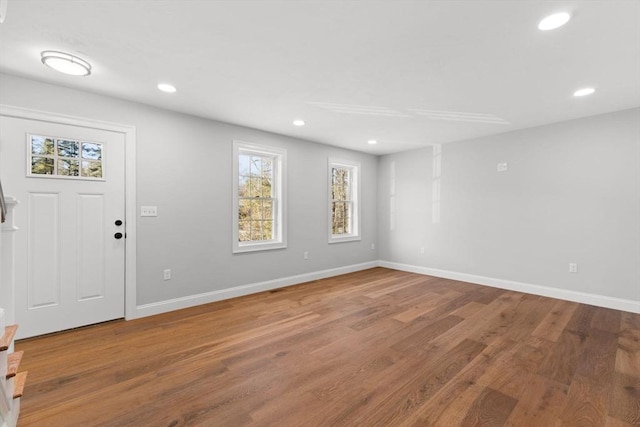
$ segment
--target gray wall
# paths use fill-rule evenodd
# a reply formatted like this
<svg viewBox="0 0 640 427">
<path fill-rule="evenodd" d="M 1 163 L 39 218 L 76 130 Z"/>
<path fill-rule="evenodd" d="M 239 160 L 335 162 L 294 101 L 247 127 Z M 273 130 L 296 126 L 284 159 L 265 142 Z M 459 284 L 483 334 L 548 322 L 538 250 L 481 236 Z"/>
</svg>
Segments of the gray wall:
<svg viewBox="0 0 640 427">
<path fill-rule="evenodd" d="M 137 206 L 158 205 L 158 218 L 137 218 L 137 305 L 146 304 L 290 276 L 377 260 L 377 251 L 371 250 L 371 244 L 376 242 L 376 195 L 377 157 L 252 129 L 176 113 L 148 106 L 6 75 L 0 74 L 0 103 L 9 105 L 131 125 L 137 127 Z M 288 249 L 232 255 L 232 181 L 232 143 L 233 139 L 286 148 L 288 169 Z M 327 224 L 327 157 L 337 157 L 362 162 L 362 241 L 328 245 Z M 163 281 L 162 271 L 167 268 L 172 268 L 172 281 Z M 303 260 L 303 251 L 309 251 L 309 260 Z M 5 192 L 11 195 L 11 189 L 6 187 Z"/>
<path fill-rule="evenodd" d="M 447 144 L 441 147 L 441 174 L 434 173 L 434 147 L 381 157 L 379 161 L 378 187 L 379 247 L 381 260 L 625 299 L 640 300 L 640 109 L 628 110 L 493 136 Z M 567 265 L 572 262 L 578 263 L 578 274 L 569 274 Z M 508 162 L 508 171 L 497 173 L 497 163 Z M 395 169 L 395 187 L 392 181 L 392 168 Z"/>
</svg>

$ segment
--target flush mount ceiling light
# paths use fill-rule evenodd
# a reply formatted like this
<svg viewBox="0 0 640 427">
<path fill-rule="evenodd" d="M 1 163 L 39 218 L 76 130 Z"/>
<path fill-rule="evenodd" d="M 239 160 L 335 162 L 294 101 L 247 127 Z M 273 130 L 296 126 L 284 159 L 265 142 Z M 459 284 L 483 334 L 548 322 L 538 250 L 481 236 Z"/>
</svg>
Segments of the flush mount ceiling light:
<svg viewBox="0 0 640 427">
<path fill-rule="evenodd" d="M 161 91 L 168 93 L 175 93 L 177 89 L 176 88 L 176 87 L 170 84 L 166 83 L 161 83 L 157 85 L 157 88 Z"/>
<path fill-rule="evenodd" d="M 569 13 L 563 12 L 559 12 L 561 13 L 556 13 L 548 16 L 541 20 L 538 25 L 538 29 L 544 31 L 552 30 L 560 27 L 564 25 L 569 21 L 571 17 Z"/>
<path fill-rule="evenodd" d="M 378 141 L 374 139 L 369 140 L 367 141 L 369 145 L 374 145 L 378 143 Z"/>
<path fill-rule="evenodd" d="M 87 76 L 91 74 L 91 65 L 86 61 L 73 55 L 67 53 L 56 51 L 43 51 L 41 54 L 42 63 L 55 70 L 66 74 L 80 76 Z"/>
<path fill-rule="evenodd" d="M 591 87 L 586 87 L 588 88 L 583 88 L 575 91 L 573 95 L 575 97 L 580 97 L 590 95 L 594 93 L 595 91 L 595 89 Z"/>
<path fill-rule="evenodd" d="M 306 124 L 304 120 L 298 119 L 293 121 L 293 125 L 298 126 L 304 126 Z"/>
</svg>

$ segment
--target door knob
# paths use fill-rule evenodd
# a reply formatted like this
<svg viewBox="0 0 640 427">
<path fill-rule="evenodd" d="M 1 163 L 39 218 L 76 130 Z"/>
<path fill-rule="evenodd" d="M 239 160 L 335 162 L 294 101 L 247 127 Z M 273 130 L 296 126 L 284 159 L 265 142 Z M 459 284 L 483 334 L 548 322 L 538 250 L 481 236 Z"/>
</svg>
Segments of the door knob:
<svg viewBox="0 0 640 427">
<path fill-rule="evenodd" d="M 123 221 L 121 220 L 116 220 L 115 223 L 116 226 L 121 226 L 123 223 Z"/>
<path fill-rule="evenodd" d="M 114 234 L 115 239 L 121 239 L 123 236 L 123 234 L 119 232 L 118 232 Z"/>
</svg>

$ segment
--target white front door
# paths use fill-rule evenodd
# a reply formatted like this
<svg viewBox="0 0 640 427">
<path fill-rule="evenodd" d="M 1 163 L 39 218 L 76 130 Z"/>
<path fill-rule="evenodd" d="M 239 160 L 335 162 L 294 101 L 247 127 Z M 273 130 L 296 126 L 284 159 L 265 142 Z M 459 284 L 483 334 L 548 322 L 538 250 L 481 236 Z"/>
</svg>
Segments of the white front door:
<svg viewBox="0 0 640 427">
<path fill-rule="evenodd" d="M 15 210 L 15 225 L 19 228 L 15 235 L 14 304 L 16 322 L 20 324 L 19 337 L 24 338 L 124 317 L 125 249 L 125 138 L 122 133 L 86 127 L 37 120 L 0 116 L 0 175 L 5 193 L 15 197 L 20 203 Z"/>
</svg>

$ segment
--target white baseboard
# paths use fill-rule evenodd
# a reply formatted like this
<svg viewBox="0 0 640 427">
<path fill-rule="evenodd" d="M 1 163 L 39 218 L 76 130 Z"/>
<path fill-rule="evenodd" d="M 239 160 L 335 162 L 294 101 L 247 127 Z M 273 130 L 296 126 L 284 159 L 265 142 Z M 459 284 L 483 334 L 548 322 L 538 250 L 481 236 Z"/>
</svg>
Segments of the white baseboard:
<svg viewBox="0 0 640 427">
<path fill-rule="evenodd" d="M 640 313 L 640 301 L 623 299 L 556 288 L 519 282 L 475 275 L 398 263 L 380 260 L 377 266 L 398 270 L 478 284 L 498 288 L 565 300 L 629 312 L 636 313 Z"/>
<path fill-rule="evenodd" d="M 126 319 L 140 318 L 195 306 L 293 285 L 373 268 L 378 266 L 398 270 L 461 281 L 559 299 L 636 313 L 640 313 L 640 301 L 629 300 L 562 289 L 507 280 L 431 268 L 398 263 L 380 260 L 298 275 L 224 289 L 153 303 L 136 306 L 135 316 Z"/>
<path fill-rule="evenodd" d="M 136 318 L 144 317 L 163 313 L 209 303 L 279 288 L 349 273 L 373 268 L 379 266 L 377 261 L 363 263 L 330 269 L 261 282 L 238 286 L 230 288 L 153 303 L 136 306 L 136 314 L 134 317 L 128 316 L 128 320 Z"/>
</svg>

